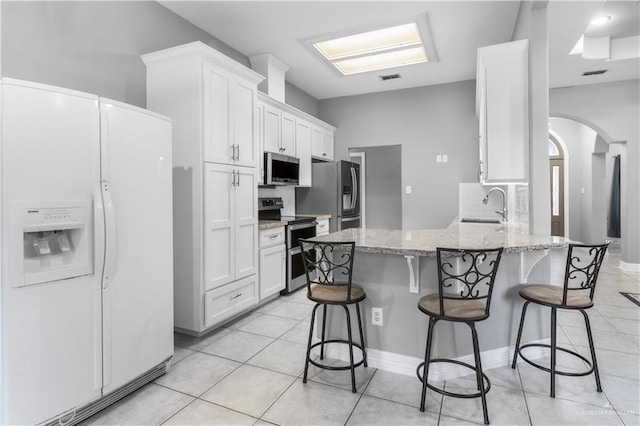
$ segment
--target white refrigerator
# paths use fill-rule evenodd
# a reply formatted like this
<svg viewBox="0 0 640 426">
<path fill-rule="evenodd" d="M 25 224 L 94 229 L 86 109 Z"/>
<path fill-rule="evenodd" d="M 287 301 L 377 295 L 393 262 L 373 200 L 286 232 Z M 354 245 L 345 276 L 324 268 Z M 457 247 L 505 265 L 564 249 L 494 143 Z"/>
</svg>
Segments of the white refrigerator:
<svg viewBox="0 0 640 426">
<path fill-rule="evenodd" d="M 164 373 L 167 362 L 173 354 L 173 311 L 171 121 L 166 117 L 138 108 L 85 93 L 5 78 L 0 86 L 2 135 L 0 157 L 2 262 L 1 323 L 1 424 L 75 423 Z"/>
</svg>

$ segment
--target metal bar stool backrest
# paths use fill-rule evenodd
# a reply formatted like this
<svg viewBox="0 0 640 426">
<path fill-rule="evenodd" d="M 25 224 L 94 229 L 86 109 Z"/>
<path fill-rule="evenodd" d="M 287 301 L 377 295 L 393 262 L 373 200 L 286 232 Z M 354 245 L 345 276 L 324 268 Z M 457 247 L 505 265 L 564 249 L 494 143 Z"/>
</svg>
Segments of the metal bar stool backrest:
<svg viewBox="0 0 640 426">
<path fill-rule="evenodd" d="M 315 284 L 329 286 L 335 285 L 346 286 L 346 301 L 351 302 L 352 271 L 355 247 L 355 242 L 314 242 L 306 240 L 299 240 L 302 253 L 303 262 L 307 280 L 307 289 L 309 296 L 311 293 L 311 285 Z"/>
<path fill-rule="evenodd" d="M 594 245 L 570 244 L 568 249 L 564 282 L 562 305 L 567 305 L 568 295 L 570 291 L 576 291 L 589 292 L 589 298 L 593 301 L 594 292 L 600 268 L 609 243 Z"/>
<path fill-rule="evenodd" d="M 443 317 L 447 317 L 445 310 L 445 300 L 470 301 L 475 307 L 477 302 L 483 303 L 484 314 L 481 318 L 487 318 L 489 314 L 491 297 L 496 274 L 504 248 L 490 249 L 480 249 L 476 250 L 464 249 L 437 248 L 437 253 L 440 311 Z"/>
</svg>

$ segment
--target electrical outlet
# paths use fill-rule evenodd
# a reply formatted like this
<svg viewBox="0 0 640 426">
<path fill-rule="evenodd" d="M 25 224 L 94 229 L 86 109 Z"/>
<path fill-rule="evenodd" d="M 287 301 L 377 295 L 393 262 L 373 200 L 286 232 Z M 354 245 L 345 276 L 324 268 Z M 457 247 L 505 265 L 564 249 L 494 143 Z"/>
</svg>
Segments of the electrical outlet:
<svg viewBox="0 0 640 426">
<path fill-rule="evenodd" d="M 448 156 L 446 155 L 442 155 L 442 161 L 443 163 L 447 163 L 448 161 Z"/>
<path fill-rule="evenodd" d="M 372 308 L 372 325 L 383 326 L 383 309 L 381 308 L 374 308 L 376 307 Z"/>
<path fill-rule="evenodd" d="M 407 185 L 406 188 L 406 194 L 411 194 L 412 192 L 412 187 L 409 185 Z"/>
<path fill-rule="evenodd" d="M 442 155 L 437 155 L 436 157 L 436 161 L 437 163 L 441 163 L 442 161 Z"/>
</svg>

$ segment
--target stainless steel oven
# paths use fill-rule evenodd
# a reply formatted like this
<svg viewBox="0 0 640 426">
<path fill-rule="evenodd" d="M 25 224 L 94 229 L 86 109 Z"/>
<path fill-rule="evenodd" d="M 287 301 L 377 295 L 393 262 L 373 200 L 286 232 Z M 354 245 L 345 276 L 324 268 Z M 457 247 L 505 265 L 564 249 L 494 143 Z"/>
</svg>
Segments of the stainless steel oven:
<svg viewBox="0 0 640 426">
<path fill-rule="evenodd" d="M 306 285 L 306 277 L 299 240 L 311 238 L 316 236 L 316 226 L 317 222 L 311 217 L 312 221 L 299 222 L 287 225 L 286 229 L 287 243 L 287 281 L 286 294 Z"/>
</svg>

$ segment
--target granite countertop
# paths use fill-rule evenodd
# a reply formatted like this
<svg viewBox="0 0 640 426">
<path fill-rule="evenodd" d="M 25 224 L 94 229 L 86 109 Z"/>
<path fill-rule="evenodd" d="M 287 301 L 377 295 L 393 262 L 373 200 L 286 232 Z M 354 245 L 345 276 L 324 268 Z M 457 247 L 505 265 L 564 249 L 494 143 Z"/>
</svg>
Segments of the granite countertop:
<svg viewBox="0 0 640 426">
<path fill-rule="evenodd" d="M 258 230 L 264 230 L 288 225 L 288 220 L 258 220 Z M 318 220 L 328 219 L 332 218 L 330 214 L 299 214 L 296 216 L 314 217 Z"/>
<path fill-rule="evenodd" d="M 311 217 L 315 217 L 318 220 L 329 219 L 333 216 L 330 214 L 297 214 L 297 216 Z"/>
<path fill-rule="evenodd" d="M 259 220 L 258 223 L 258 228 L 259 230 L 263 230 L 286 226 L 289 222 L 282 220 Z"/>
<path fill-rule="evenodd" d="M 541 236 L 529 235 L 527 224 L 511 223 L 488 224 L 484 223 L 459 223 L 457 219 L 444 229 L 422 230 L 413 230 L 409 231 L 399 230 L 370 229 L 352 228 L 322 236 L 315 237 L 313 241 L 356 241 L 356 251 L 364 252 L 403 255 L 436 256 L 436 247 L 478 249 L 504 247 L 506 253 L 565 248 L 570 241 L 563 237 Z"/>
</svg>

